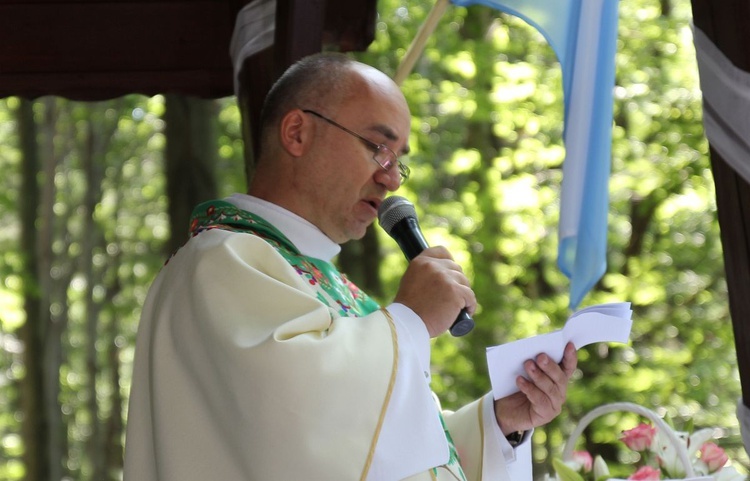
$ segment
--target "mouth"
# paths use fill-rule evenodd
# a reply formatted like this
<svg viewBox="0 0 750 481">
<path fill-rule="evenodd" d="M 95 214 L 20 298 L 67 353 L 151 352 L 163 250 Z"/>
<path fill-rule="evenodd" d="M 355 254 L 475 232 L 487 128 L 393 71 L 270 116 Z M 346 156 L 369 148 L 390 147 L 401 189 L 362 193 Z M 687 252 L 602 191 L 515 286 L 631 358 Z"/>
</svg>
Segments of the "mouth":
<svg viewBox="0 0 750 481">
<path fill-rule="evenodd" d="M 368 199 L 363 199 L 363 202 L 367 204 L 376 212 L 377 212 L 382 202 L 382 199 L 378 198 L 366 198 Z"/>
</svg>

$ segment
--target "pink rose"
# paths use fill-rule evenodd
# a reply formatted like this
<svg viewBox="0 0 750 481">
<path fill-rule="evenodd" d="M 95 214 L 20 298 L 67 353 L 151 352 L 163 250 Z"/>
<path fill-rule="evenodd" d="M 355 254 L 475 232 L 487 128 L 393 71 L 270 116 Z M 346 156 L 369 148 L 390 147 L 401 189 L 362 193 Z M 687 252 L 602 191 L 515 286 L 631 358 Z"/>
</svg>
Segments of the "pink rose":
<svg viewBox="0 0 750 481">
<path fill-rule="evenodd" d="M 660 470 L 654 468 L 650 466 L 643 466 L 634 473 L 634 474 L 627 478 L 629 480 L 652 481 L 658 481 L 661 479 L 661 475 Z"/>
<path fill-rule="evenodd" d="M 650 447 L 656 432 L 655 428 L 648 424 L 642 423 L 634 428 L 624 431 L 621 435 L 621 440 L 625 443 L 628 448 L 638 452 L 643 451 Z"/>
<path fill-rule="evenodd" d="M 584 472 L 589 472 L 592 470 L 593 462 L 593 458 L 591 454 L 587 451 L 574 451 L 572 456 L 572 460 L 579 465 L 580 465 Z"/>
<path fill-rule="evenodd" d="M 728 462 L 728 457 L 725 451 L 720 447 L 714 443 L 708 442 L 702 445 L 700 449 L 700 455 L 701 459 L 707 466 L 710 472 L 713 472 L 723 467 Z"/>
</svg>

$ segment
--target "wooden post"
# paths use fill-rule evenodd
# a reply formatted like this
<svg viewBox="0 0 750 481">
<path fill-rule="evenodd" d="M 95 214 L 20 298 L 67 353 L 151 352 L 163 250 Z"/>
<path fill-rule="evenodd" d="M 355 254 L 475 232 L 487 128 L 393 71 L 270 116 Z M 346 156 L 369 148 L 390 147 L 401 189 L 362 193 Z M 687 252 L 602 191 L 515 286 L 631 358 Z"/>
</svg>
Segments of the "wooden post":
<svg viewBox="0 0 750 481">
<path fill-rule="evenodd" d="M 750 407 L 750 184 L 736 172 L 716 150 L 711 147 L 710 154 L 716 189 L 718 216 L 721 233 L 731 316 L 733 325 L 742 392 L 744 403 Z M 750 4 L 744 0 L 692 0 L 694 23 L 739 69 L 750 71 L 750 52 L 746 47 L 750 42 Z"/>
</svg>

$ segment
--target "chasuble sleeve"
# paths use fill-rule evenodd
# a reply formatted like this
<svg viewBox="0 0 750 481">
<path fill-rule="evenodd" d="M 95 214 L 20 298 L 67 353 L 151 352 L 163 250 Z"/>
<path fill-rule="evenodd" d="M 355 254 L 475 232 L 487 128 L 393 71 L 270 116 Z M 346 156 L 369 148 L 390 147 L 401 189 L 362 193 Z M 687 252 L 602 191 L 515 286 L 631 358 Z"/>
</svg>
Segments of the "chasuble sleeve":
<svg viewBox="0 0 750 481">
<path fill-rule="evenodd" d="M 520 446 L 513 448 L 502 434 L 496 421 L 492 393 L 488 394 L 454 412 L 444 411 L 446 425 L 454 441 L 461 460 L 461 464 L 468 481 L 532 481 L 531 443 L 528 435 Z"/>
<path fill-rule="evenodd" d="M 386 311 L 378 311 L 361 318 L 341 317 L 318 299 L 308 284 L 268 243 L 252 235 L 232 233 L 216 229 L 203 232 L 189 241 L 166 265 L 151 288 L 143 312 L 137 340 L 126 447 L 125 479 L 129 481 L 214 479 L 231 480 L 347 480 L 368 479 L 382 426 L 392 414 L 388 407 L 399 376 L 398 332 Z M 414 432 L 429 432 L 430 417 L 422 415 Z M 416 395 L 429 397 L 429 389 L 417 388 Z"/>
</svg>

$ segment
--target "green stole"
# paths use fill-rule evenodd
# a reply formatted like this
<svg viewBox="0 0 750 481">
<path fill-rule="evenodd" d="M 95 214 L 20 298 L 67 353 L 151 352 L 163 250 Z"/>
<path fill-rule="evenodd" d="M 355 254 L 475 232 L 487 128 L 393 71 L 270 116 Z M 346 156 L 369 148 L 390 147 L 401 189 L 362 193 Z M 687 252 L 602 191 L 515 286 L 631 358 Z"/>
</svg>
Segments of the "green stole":
<svg viewBox="0 0 750 481">
<path fill-rule="evenodd" d="M 340 316 L 362 317 L 380 309 L 379 304 L 362 291 L 333 265 L 329 262 L 301 254 L 297 247 L 281 232 L 261 217 L 241 209 L 226 201 L 215 200 L 200 204 L 193 210 L 190 228 L 191 238 L 210 229 L 218 229 L 241 233 L 251 234 L 261 238 L 270 244 L 295 270 L 298 274 L 314 288 L 318 299 L 330 308 L 336 310 Z M 446 435 L 450 450 L 449 466 L 461 475 L 463 481 L 467 480 L 460 466 L 457 450 L 440 413 L 440 420 Z M 433 472 L 437 475 L 437 467 Z"/>
</svg>

